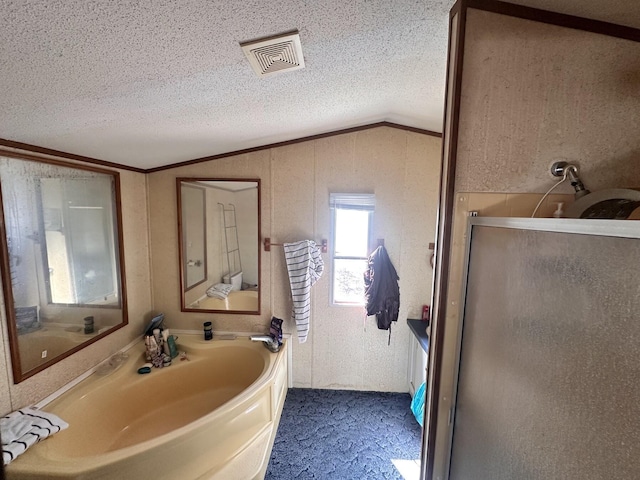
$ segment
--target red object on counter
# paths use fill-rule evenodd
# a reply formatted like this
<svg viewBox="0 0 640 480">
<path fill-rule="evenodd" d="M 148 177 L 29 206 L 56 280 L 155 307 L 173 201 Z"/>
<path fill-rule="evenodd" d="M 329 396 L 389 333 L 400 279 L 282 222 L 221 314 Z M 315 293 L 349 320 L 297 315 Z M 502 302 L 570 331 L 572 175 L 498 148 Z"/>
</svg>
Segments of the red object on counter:
<svg viewBox="0 0 640 480">
<path fill-rule="evenodd" d="M 430 318 L 430 306 L 428 305 L 423 305 L 422 310 L 422 318 L 421 316 L 422 321 L 429 322 Z"/>
</svg>

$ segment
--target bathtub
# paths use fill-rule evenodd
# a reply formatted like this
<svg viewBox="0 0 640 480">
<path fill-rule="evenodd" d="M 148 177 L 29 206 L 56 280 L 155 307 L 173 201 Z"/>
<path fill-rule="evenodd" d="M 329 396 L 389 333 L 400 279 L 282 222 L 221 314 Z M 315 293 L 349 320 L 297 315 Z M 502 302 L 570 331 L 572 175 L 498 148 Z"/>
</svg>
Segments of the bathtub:
<svg viewBox="0 0 640 480">
<path fill-rule="evenodd" d="M 77 327 L 80 332 L 72 331 L 68 331 L 63 328 L 48 326 L 32 332 L 18 335 L 18 342 L 21 360 L 21 367 L 24 372 L 29 371 L 58 356 L 65 353 L 90 339 L 94 335 L 86 335 Z"/>
<path fill-rule="evenodd" d="M 128 351 L 129 357 L 119 368 L 106 376 L 92 375 L 47 405 L 43 410 L 54 413 L 69 423 L 69 428 L 35 445 L 6 468 L 7 479 L 75 478 L 90 479 L 134 478 L 159 480 L 192 479 L 260 479 L 264 477 L 287 390 L 287 344 L 277 353 L 272 353 L 260 342 L 253 342 L 244 336 L 234 340 L 204 341 L 200 335 L 179 334 L 178 349 L 187 352 L 189 360 L 181 361 L 176 358 L 171 366 L 152 370 L 151 374 L 141 375 L 136 372 L 143 363 L 144 346 L 142 342 Z"/>
</svg>

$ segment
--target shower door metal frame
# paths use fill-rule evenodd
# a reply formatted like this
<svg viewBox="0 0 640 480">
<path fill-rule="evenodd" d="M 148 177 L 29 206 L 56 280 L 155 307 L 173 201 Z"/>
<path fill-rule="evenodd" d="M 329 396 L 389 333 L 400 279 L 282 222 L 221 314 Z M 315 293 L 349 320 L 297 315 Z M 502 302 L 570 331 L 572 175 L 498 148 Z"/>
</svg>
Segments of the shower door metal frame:
<svg viewBox="0 0 640 480">
<path fill-rule="evenodd" d="M 469 217 L 467 225 L 460 305 L 460 314 L 456 342 L 455 382 L 451 408 L 449 414 L 449 445 L 447 449 L 446 473 L 445 478 L 450 479 L 454 429 L 458 395 L 462 339 L 466 307 L 467 287 L 470 258 L 474 227 L 487 227 L 560 233 L 640 239 L 640 221 L 628 220 L 588 219 L 574 219 L 502 217 Z"/>
</svg>

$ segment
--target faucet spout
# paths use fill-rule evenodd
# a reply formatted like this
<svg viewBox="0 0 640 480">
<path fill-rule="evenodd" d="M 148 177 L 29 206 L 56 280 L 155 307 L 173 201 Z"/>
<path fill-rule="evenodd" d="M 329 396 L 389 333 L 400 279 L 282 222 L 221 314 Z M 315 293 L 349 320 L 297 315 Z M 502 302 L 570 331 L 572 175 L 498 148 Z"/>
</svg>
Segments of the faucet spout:
<svg viewBox="0 0 640 480">
<path fill-rule="evenodd" d="M 280 350 L 280 346 L 279 342 L 268 335 L 254 335 L 250 336 L 250 341 L 259 341 L 264 343 L 265 347 L 269 349 L 271 352 L 276 353 Z"/>
<path fill-rule="evenodd" d="M 253 341 L 256 341 L 269 342 L 273 341 L 272 337 L 271 337 L 268 335 L 253 335 L 249 338 Z"/>
</svg>

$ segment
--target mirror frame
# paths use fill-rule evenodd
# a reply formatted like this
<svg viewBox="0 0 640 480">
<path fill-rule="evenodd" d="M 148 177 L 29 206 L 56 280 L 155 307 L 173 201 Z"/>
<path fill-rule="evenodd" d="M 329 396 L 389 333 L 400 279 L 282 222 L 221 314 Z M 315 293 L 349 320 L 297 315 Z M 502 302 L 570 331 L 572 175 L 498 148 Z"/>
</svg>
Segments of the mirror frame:
<svg viewBox="0 0 640 480">
<path fill-rule="evenodd" d="M 261 236 L 261 215 L 262 211 L 261 202 L 261 182 L 259 178 L 223 178 L 201 177 L 176 177 L 176 184 L 177 208 L 178 263 L 180 275 L 180 293 L 181 311 L 191 313 L 214 313 L 235 315 L 239 314 L 250 315 L 261 315 L 262 283 Z M 197 183 L 200 182 L 249 182 L 256 183 L 257 189 L 257 230 L 258 232 L 256 245 L 257 251 L 258 273 L 258 305 L 256 310 L 218 310 L 210 309 L 190 308 L 186 305 L 185 298 L 186 288 L 185 267 L 185 253 L 183 237 L 183 225 L 182 212 L 181 189 L 182 183 Z"/>
<path fill-rule="evenodd" d="M 119 172 L 95 166 L 74 163 L 51 158 L 47 158 L 5 150 L 0 150 L 0 156 L 19 160 L 23 160 L 67 168 L 93 172 L 107 175 L 111 177 L 113 182 L 114 219 L 117 230 L 113 238 L 118 244 L 115 254 L 118 265 L 117 280 L 120 288 L 118 307 L 122 313 L 122 321 L 117 324 L 56 356 L 26 372 L 22 371 L 19 348 L 16 314 L 14 302 L 13 286 L 11 280 L 11 267 L 6 228 L 4 198 L 0 183 L 0 276 L 2 284 L 4 299 L 14 384 L 17 384 L 38 373 L 92 344 L 123 327 L 128 325 L 128 315 L 124 253 L 121 193 Z M 87 308 L 87 305 L 52 304 L 67 308 Z M 96 305 L 91 308 L 110 308 L 110 306 L 104 306 Z M 46 299 L 49 304 L 51 299 Z"/>
</svg>

